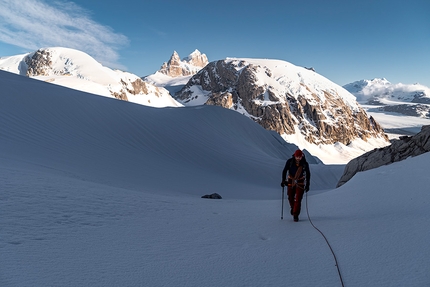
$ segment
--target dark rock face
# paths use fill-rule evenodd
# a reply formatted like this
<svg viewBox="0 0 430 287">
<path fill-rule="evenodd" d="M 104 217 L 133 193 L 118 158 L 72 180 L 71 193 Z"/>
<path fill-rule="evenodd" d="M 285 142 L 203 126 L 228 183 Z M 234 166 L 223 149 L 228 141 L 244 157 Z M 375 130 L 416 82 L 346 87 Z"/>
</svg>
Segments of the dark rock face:
<svg viewBox="0 0 430 287">
<path fill-rule="evenodd" d="M 214 193 L 209 195 L 204 195 L 200 198 L 216 199 L 222 199 L 221 195 L 217 194 L 219 193 Z"/>
<path fill-rule="evenodd" d="M 51 55 L 48 51 L 44 50 L 38 50 L 31 56 L 33 57 L 28 57 L 24 60 L 28 66 L 28 68 L 26 74 L 28 76 L 48 76 L 52 66 Z"/>
<path fill-rule="evenodd" d="M 210 63 L 196 74 L 189 81 L 180 91 L 175 94 L 175 98 L 186 105 L 196 98 L 194 87 L 199 86 L 206 92 L 207 99 L 206 104 L 220 106 L 243 113 L 268 130 L 273 130 L 280 134 L 292 135 L 296 133 L 298 129 L 308 142 L 315 144 L 330 144 L 338 142 L 346 145 L 358 138 L 365 140 L 374 137 L 380 137 L 388 141 L 388 139 L 380 125 L 361 108 L 351 109 L 333 89 L 328 88 L 322 91 L 318 90 L 306 83 L 300 83 L 300 89 L 304 91 L 298 93 L 288 92 L 282 93 L 268 82 L 277 80 L 270 69 L 241 60 L 233 61 L 221 60 Z M 268 81 L 262 81 L 263 76 Z"/>
<path fill-rule="evenodd" d="M 423 126 L 420 132 L 414 136 L 410 137 L 403 137 L 398 140 L 394 140 L 390 146 L 370 151 L 352 160 L 346 165 L 343 175 L 336 186 L 338 187 L 344 184 L 354 176 L 357 172 L 364 171 L 379 167 L 383 165 L 386 165 L 403 160 L 411 156 L 416 156 L 424 153 L 430 151 L 430 125 Z"/>
<path fill-rule="evenodd" d="M 412 116 L 424 118 L 430 118 L 430 106 L 426 104 L 402 104 L 398 105 L 385 106 L 378 108 L 378 110 L 388 112 L 393 112 L 398 113 L 409 116 Z M 424 102 L 427 99 L 423 99 Z"/>
</svg>

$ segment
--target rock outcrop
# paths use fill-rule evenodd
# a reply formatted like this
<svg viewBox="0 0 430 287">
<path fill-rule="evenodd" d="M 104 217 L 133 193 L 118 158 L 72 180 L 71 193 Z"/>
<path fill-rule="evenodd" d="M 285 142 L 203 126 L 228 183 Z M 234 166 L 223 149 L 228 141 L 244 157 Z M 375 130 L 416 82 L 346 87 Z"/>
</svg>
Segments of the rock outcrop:
<svg viewBox="0 0 430 287">
<path fill-rule="evenodd" d="M 409 116 L 413 116 L 418 117 L 430 119 L 430 105 L 426 104 L 400 104 L 396 105 L 385 105 L 376 109 L 380 111 L 397 113 Z"/>
<path fill-rule="evenodd" d="M 120 90 L 118 91 L 111 91 L 111 94 L 117 99 L 127 101 L 129 100 L 127 94 L 131 95 L 148 94 L 150 91 L 149 84 L 145 82 L 141 79 L 140 78 L 136 78 L 133 82 L 133 80 L 129 80 L 127 81 L 123 79 L 119 80 L 122 86 Z M 161 94 L 158 89 L 157 87 L 155 90 L 155 95 L 159 97 Z"/>
<path fill-rule="evenodd" d="M 28 67 L 26 72 L 26 76 L 30 77 L 33 76 L 48 76 L 50 71 L 51 71 L 52 67 L 51 55 L 49 51 L 45 50 L 37 50 L 30 58 L 30 56 L 25 58 L 25 63 L 26 63 Z"/>
<path fill-rule="evenodd" d="M 195 51 L 185 58 L 181 60 L 177 52 L 174 51 L 169 61 L 164 63 L 161 67 L 159 71 L 161 73 L 173 77 L 187 76 L 196 74 L 197 72 L 208 64 L 208 60 L 206 54 L 201 54 L 199 50 L 195 50 Z"/>
<path fill-rule="evenodd" d="M 150 83 L 144 81 L 136 75 L 122 71 L 111 69 L 102 65 L 86 53 L 77 50 L 59 47 L 40 49 L 34 52 L 22 55 L 13 56 L 0 59 L 0 69 L 5 69 L 16 73 L 48 82 L 61 85 L 91 93 L 150 106 L 158 107 L 173 106 L 183 106 L 172 98 L 168 91 L 162 87 L 158 87 Z M 194 61 L 198 62 L 198 57 L 194 57 Z"/>
<path fill-rule="evenodd" d="M 346 166 L 343 174 L 336 187 L 338 187 L 344 184 L 348 181 L 358 172 L 369 170 L 385 165 L 400 161 L 412 156 L 416 156 L 424 153 L 430 151 L 430 125 L 422 127 L 421 131 L 416 135 L 409 137 L 402 137 L 398 140 L 394 140 L 390 146 L 373 150 L 366 153 L 350 161 Z"/>
<path fill-rule="evenodd" d="M 192 77 L 189 81 L 174 97 L 184 105 L 191 105 L 195 102 L 202 103 L 202 97 L 207 105 L 216 105 L 235 110 L 249 117 L 268 130 L 273 130 L 282 135 L 292 135 L 299 131 L 306 141 L 313 144 L 332 144 L 338 142 L 347 145 L 357 138 L 365 140 L 376 137 L 389 141 L 380 125 L 361 108 L 350 93 L 311 70 L 298 67 L 283 61 L 273 60 L 233 59 L 227 59 L 210 63 Z"/>
</svg>

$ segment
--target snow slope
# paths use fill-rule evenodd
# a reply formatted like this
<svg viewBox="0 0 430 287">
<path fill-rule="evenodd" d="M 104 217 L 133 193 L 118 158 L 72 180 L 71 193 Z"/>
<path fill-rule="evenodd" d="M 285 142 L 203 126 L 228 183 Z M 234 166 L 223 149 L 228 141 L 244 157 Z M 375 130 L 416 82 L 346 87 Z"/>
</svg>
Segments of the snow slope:
<svg viewBox="0 0 430 287">
<path fill-rule="evenodd" d="M 327 166 L 310 157 L 312 175 L 311 190 L 305 199 L 300 223 L 292 222 L 286 208 L 284 220 L 280 220 L 281 206 L 280 174 L 284 163 L 295 147 L 284 142 L 275 134 L 265 130 L 250 120 L 234 112 L 217 107 L 173 108 L 158 109 L 91 95 L 0 71 L 0 147 L 0 286 L 341 286 L 332 255 L 323 238 L 310 224 L 306 215 L 306 205 L 314 224 L 324 232 L 336 253 L 345 286 L 427 286 L 430 282 L 429 263 L 430 217 L 427 168 L 430 158 L 429 154 L 358 174 L 339 189 L 332 189 L 344 166 Z M 217 192 L 223 196 L 222 200 L 201 199 L 200 195 Z"/>
<path fill-rule="evenodd" d="M 60 47 L 43 48 L 42 51 L 49 53 L 51 61 L 50 66 L 43 67 L 47 75 L 31 76 L 33 78 L 74 89 L 110 98 L 114 98 L 113 93 L 121 94 L 123 91 L 130 102 L 156 107 L 181 107 L 181 105 L 171 97 L 168 91 L 161 87 L 157 87 L 147 83 L 146 86 L 146 94 L 141 93 L 134 94 L 129 92 L 135 90 L 133 83 L 142 79 L 133 74 L 117 70 L 113 70 L 103 66 L 93 58 L 87 54 L 78 50 Z M 35 52 L 20 55 L 0 58 L 0 69 L 25 76 L 28 67 L 25 61 L 26 57 L 32 57 Z"/>
<path fill-rule="evenodd" d="M 259 86 L 268 87 L 278 102 L 282 103 L 286 103 L 287 99 L 286 95 L 296 98 L 303 97 L 311 103 L 325 103 L 328 94 L 335 95 L 341 99 L 345 104 L 349 108 L 353 111 L 358 111 L 359 107 L 355 97 L 343 88 L 311 70 L 297 66 L 283 60 L 267 59 L 243 58 L 225 58 L 224 63 L 231 63 L 238 73 L 246 66 L 251 65 L 255 66 L 255 85 Z M 193 94 L 181 103 L 187 106 L 193 106 L 200 105 L 205 102 L 208 98 L 209 91 L 205 91 L 199 83 L 191 87 Z M 276 100 L 271 100 L 266 91 L 263 100 L 259 100 L 262 106 L 273 104 Z M 163 79 L 154 75 L 153 78 Z"/>
<path fill-rule="evenodd" d="M 193 75 L 177 77 L 172 77 L 161 73 L 157 71 L 157 72 L 151 75 L 149 75 L 143 78 L 143 80 L 155 86 L 164 88 L 169 91 L 170 95 L 175 95 L 175 93 L 179 91 L 189 80 L 192 76 Z"/>
<path fill-rule="evenodd" d="M 238 58 L 237 58 L 227 58 L 226 62 L 237 62 L 243 61 L 269 69 L 272 75 L 268 76 L 263 68 L 259 70 L 258 78 L 261 82 L 256 84 L 271 86 L 273 92 L 278 95 L 291 95 L 297 99 L 299 96 L 303 96 L 310 101 L 315 97 L 318 97 L 323 103 L 327 97 L 325 92 L 338 96 L 351 110 L 356 111 L 360 108 L 356 101 L 355 97 L 343 88 L 321 75 L 311 70 L 298 66 L 292 64 L 286 61 L 273 59 Z"/>
<path fill-rule="evenodd" d="M 297 66 L 283 60 L 244 58 L 228 58 L 221 61 L 212 62 L 189 81 L 184 88 L 176 95 L 176 99 L 186 106 L 199 106 L 205 104 L 209 98 L 217 98 L 219 93 L 241 93 L 238 99 L 230 99 L 229 108 L 259 122 L 263 126 L 274 128 L 271 117 L 280 125 L 276 128 L 286 142 L 293 143 L 304 149 L 308 150 L 311 154 L 320 158 L 326 164 L 346 164 L 350 160 L 372 149 L 385 146 L 389 143 L 381 132 L 369 131 L 367 126 L 362 122 L 352 119 L 354 113 L 360 113 L 363 118 L 367 116 L 357 102 L 355 97 L 343 88 L 311 70 Z M 340 132 L 341 128 L 348 123 L 352 124 L 343 131 L 354 130 L 352 134 L 343 139 L 343 143 L 331 144 L 336 136 L 328 127 L 332 127 L 332 131 Z M 264 111 L 267 106 L 275 107 L 279 105 L 286 106 L 280 108 L 279 113 L 291 115 L 293 124 L 287 120 L 287 116 L 279 116 L 273 115 L 266 119 L 270 111 Z M 322 122 L 319 128 L 314 119 L 304 111 L 311 111 L 319 115 Z M 151 79 L 155 82 L 162 83 L 164 79 L 155 73 Z M 257 99 L 252 96 L 254 90 L 261 94 Z M 239 76 L 246 69 L 246 80 Z M 246 87 L 242 82 L 252 83 L 252 87 Z M 294 133 L 287 129 L 280 126 L 288 126 L 293 129 Z M 256 109 L 260 112 L 260 117 L 256 117 Z M 358 134 L 367 139 L 366 141 L 359 138 Z M 337 139 L 344 136 L 337 135 Z M 326 127 L 326 132 L 321 127 Z"/>
</svg>

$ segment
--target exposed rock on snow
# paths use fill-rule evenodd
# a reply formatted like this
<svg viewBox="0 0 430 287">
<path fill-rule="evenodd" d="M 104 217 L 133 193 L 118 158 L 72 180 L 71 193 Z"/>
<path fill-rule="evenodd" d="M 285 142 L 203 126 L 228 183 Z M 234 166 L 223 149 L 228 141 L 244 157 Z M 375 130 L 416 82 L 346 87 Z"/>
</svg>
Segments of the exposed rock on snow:
<svg viewBox="0 0 430 287">
<path fill-rule="evenodd" d="M 208 59 L 206 55 L 201 53 L 197 49 L 186 58 L 181 60 L 177 52 L 174 51 L 169 61 L 164 63 L 161 67 L 159 71 L 161 73 L 173 77 L 187 76 L 196 74 L 201 68 L 205 67 L 208 63 Z"/>
<path fill-rule="evenodd" d="M 373 150 L 366 153 L 350 161 L 346 166 L 343 174 L 336 187 L 338 187 L 344 184 L 354 176 L 357 172 L 364 171 L 379 167 L 383 165 L 386 165 L 403 160 L 411 156 L 416 156 L 424 153 L 430 151 L 430 125 L 422 126 L 421 132 L 411 137 L 403 137 L 398 140 L 394 140 L 390 146 Z"/>
<path fill-rule="evenodd" d="M 200 198 L 218 199 L 222 199 L 221 195 L 220 195 L 217 193 L 213 193 L 209 195 L 205 195 Z"/>
<path fill-rule="evenodd" d="M 168 91 L 162 87 L 157 87 L 154 85 L 146 82 L 136 75 L 118 70 L 113 70 L 103 66 L 86 53 L 68 48 L 55 47 L 51 48 L 40 49 L 35 52 L 22 55 L 0 58 L 0 69 L 52 83 L 95 94 L 155 107 L 176 106 L 183 106 L 172 98 Z"/>
<path fill-rule="evenodd" d="M 295 66 L 287 62 L 278 60 L 240 59 L 228 59 L 210 63 L 196 74 L 190 80 L 180 91 L 175 94 L 175 98 L 185 105 L 197 105 L 201 104 L 216 105 L 235 110 L 251 118 L 268 130 L 273 130 L 282 135 L 293 135 L 298 129 L 306 141 L 313 144 L 332 144 L 338 142 L 347 145 L 355 139 L 381 138 L 387 142 L 387 138 L 381 126 L 359 106 L 353 95 L 342 88 L 311 70 Z"/>
<path fill-rule="evenodd" d="M 430 105 L 420 104 L 400 104 L 396 105 L 385 105 L 381 107 L 378 108 L 378 111 L 399 113 L 404 115 L 411 116 L 426 118 L 430 119 Z"/>
<path fill-rule="evenodd" d="M 47 50 L 37 50 L 31 57 L 29 56 L 25 57 L 25 62 L 28 66 L 28 68 L 26 72 L 26 76 L 30 77 L 33 76 L 49 76 L 49 71 L 53 69 L 52 68 L 51 53 Z M 65 75 L 67 73 L 63 72 L 61 72 Z"/>
</svg>

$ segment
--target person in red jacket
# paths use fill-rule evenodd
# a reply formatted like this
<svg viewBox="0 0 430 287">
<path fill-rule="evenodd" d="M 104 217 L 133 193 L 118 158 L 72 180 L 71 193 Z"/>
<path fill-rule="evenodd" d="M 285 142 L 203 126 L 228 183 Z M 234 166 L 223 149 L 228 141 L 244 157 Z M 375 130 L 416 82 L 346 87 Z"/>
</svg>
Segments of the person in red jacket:
<svg viewBox="0 0 430 287">
<path fill-rule="evenodd" d="M 283 187 L 287 184 L 287 193 L 288 199 L 291 209 L 291 215 L 293 215 L 294 221 L 298 222 L 301 209 L 301 203 L 304 193 L 309 191 L 310 183 L 310 172 L 309 165 L 306 160 L 304 156 L 302 151 L 298 148 L 293 155 L 292 158 L 288 159 L 283 170 L 282 175 L 282 179 L 281 186 Z"/>
</svg>

